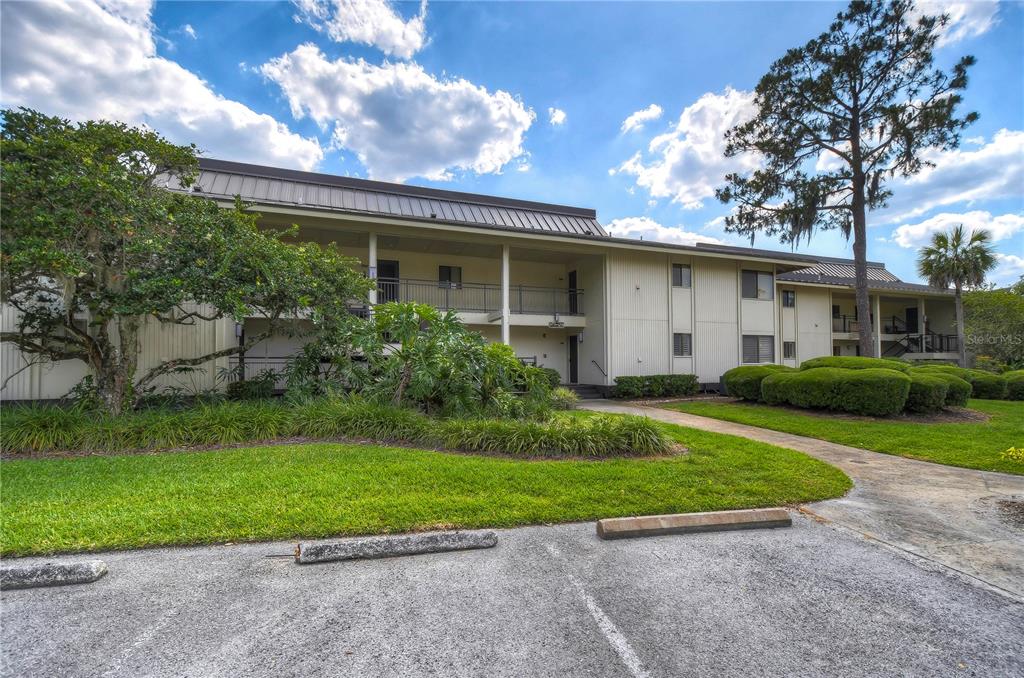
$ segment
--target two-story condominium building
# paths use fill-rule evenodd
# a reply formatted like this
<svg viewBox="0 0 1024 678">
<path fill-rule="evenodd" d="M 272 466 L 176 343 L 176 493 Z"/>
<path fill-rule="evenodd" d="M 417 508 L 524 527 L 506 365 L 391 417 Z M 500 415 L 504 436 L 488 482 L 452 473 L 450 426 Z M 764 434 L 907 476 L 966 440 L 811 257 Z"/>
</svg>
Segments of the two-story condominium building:
<svg viewBox="0 0 1024 678">
<path fill-rule="evenodd" d="M 566 384 L 610 385 L 622 375 L 695 373 L 704 384 L 717 385 L 725 371 L 743 363 L 795 364 L 822 355 L 856 355 L 858 322 L 870 322 L 881 355 L 956 359 L 953 303 L 949 292 L 900 281 L 880 263 L 870 263 L 871 318 L 855 317 L 852 261 L 747 248 L 704 244 L 689 246 L 611 237 L 601 225 L 594 210 L 205 159 L 193 192 L 231 206 L 237 194 L 262 214 L 261 224 L 271 228 L 299 224 L 301 240 L 335 244 L 346 254 L 358 258 L 378 286 L 369 303 L 414 300 L 457 311 L 462 321 L 492 341 L 508 342 L 522 360 L 557 370 Z M 256 318 L 169 329 L 151 322 L 143 333 L 140 369 L 169 358 L 197 356 L 231 345 L 262 322 Z M 70 362 L 32 366 L 11 379 L 0 396 L 5 400 L 61 398 L 86 374 L 84 364 Z M 244 374 L 280 369 L 298 347 L 293 339 L 282 337 L 262 342 L 244 355 Z M 210 388 L 225 368 L 237 367 L 237 357 L 214 362 L 202 373 L 163 379 L 166 386 Z M 4 344 L 0 353 L 1 371 L 9 375 L 24 365 L 24 358 L 12 345 Z M 12 308 L 2 313 L 5 326 L 15 322 Z"/>
</svg>

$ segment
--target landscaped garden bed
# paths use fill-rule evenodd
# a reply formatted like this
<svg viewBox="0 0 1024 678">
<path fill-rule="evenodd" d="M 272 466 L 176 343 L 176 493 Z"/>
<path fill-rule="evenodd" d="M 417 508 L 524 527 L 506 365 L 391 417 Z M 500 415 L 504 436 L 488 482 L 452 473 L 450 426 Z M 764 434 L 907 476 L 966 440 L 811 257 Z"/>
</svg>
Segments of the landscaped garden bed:
<svg viewBox="0 0 1024 678">
<path fill-rule="evenodd" d="M 673 445 L 685 446 L 687 454 L 593 460 L 539 460 L 449 453 L 405 447 L 319 443 L 143 455 L 119 455 L 3 461 L 4 513 L 0 543 L 5 556 L 178 544 L 319 537 L 439 529 L 495 527 L 588 520 L 617 516 L 733 509 L 796 504 L 843 495 L 851 483 L 841 471 L 801 453 L 735 437 L 657 424 Z"/>
</svg>

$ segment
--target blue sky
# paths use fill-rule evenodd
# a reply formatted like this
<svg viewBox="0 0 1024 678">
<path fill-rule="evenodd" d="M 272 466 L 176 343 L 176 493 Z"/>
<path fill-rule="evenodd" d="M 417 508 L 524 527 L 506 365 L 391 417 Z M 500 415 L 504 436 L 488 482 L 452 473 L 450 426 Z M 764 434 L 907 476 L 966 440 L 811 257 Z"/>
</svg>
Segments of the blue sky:
<svg viewBox="0 0 1024 678">
<path fill-rule="evenodd" d="M 775 58 L 819 33 L 844 5 L 818 2 L 644 3 L 389 3 L 384 0 L 297 0 L 293 3 L 138 3 L 125 0 L 2 4 L 2 104 L 25 105 L 76 119 L 104 117 L 151 125 L 179 143 L 193 141 L 209 156 L 592 207 L 616 234 L 689 243 L 702 238 L 748 245 L 721 228 L 727 210 L 711 194 L 726 172 L 738 167 L 721 156 L 721 133 L 750 112 L 750 91 Z M 968 53 L 977 56 L 964 106 L 981 114 L 958 151 L 932 154 L 937 167 L 910 181 L 895 180 L 890 208 L 870 214 L 869 258 L 883 261 L 903 279 L 915 280 L 915 250 L 936 230 L 958 222 L 994 232 L 1001 262 L 992 279 L 1009 283 L 1024 271 L 1024 11 L 1018 3 L 944 2 L 924 6 L 948 11 L 953 18 L 936 57 L 944 65 Z M 850 246 L 836 233 L 820 233 L 798 251 L 849 257 Z M 758 247 L 781 247 L 777 242 L 759 237 Z"/>
</svg>

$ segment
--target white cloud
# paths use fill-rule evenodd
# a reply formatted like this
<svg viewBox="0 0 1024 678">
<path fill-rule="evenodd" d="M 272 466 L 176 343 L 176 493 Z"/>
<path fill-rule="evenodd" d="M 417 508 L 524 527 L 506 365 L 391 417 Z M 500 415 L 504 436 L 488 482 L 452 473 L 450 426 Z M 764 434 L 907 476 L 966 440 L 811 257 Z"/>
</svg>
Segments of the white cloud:
<svg viewBox="0 0 1024 678">
<path fill-rule="evenodd" d="M 996 253 L 997 265 L 988 277 L 989 281 L 994 282 L 999 285 L 1014 283 L 1024 275 L 1024 257 L 1000 253 Z"/>
<path fill-rule="evenodd" d="M 269 115 L 258 113 L 241 103 L 220 96 L 202 79 L 174 62 L 157 56 L 149 3 L 58 1 L 23 3 L 4 3 L 0 55 L 3 85 L 3 105 L 28 107 L 78 120 L 102 118 L 149 125 L 178 143 L 194 142 L 201 149 L 217 157 L 312 170 L 324 156 L 318 140 L 298 135 Z"/>
<path fill-rule="evenodd" d="M 930 242 L 933 234 L 939 232 L 948 232 L 952 227 L 961 224 L 971 232 L 979 230 L 987 230 L 991 234 L 993 243 L 1007 239 L 1024 230 L 1024 216 L 1016 214 L 1006 214 L 995 216 L 986 211 L 979 210 L 963 213 L 942 213 L 915 224 L 903 224 L 893 231 L 891 241 L 905 248 L 919 248 Z"/>
<path fill-rule="evenodd" d="M 720 244 L 725 244 L 722 240 L 716 238 L 687 231 L 681 226 L 673 227 L 667 227 L 648 217 L 627 217 L 613 220 L 605 227 L 612 237 L 640 239 L 647 241 L 654 241 L 693 246 L 698 242 Z"/>
<path fill-rule="evenodd" d="M 645 108 L 637 111 L 627 117 L 622 123 L 621 128 L 622 133 L 643 129 L 645 123 L 659 119 L 663 115 L 663 110 L 658 104 L 652 104 Z"/>
<path fill-rule="evenodd" d="M 407 20 L 402 17 L 388 0 L 293 0 L 298 12 L 296 19 L 307 24 L 337 42 L 355 42 L 376 47 L 386 54 L 408 60 L 426 45 L 426 0 L 422 1 L 417 15 Z"/>
<path fill-rule="evenodd" d="M 471 170 L 478 173 L 500 173 L 506 164 L 524 154 L 523 140 L 536 115 L 519 100 L 503 90 L 491 92 L 464 79 L 439 80 L 414 63 L 372 65 L 362 60 L 328 59 L 315 44 L 306 44 L 261 66 L 261 73 L 281 87 L 296 118 L 311 117 L 324 130 L 332 129 L 333 145 L 355 152 L 372 177 L 399 182 L 415 175 L 436 180 L 452 179 L 452 170 Z"/>
<path fill-rule="evenodd" d="M 548 107 L 549 123 L 553 126 L 559 126 L 565 123 L 567 116 L 564 110 L 552 107 Z"/>
<path fill-rule="evenodd" d="M 870 220 L 876 223 L 895 223 L 919 216 L 935 208 L 963 202 L 1021 196 L 1024 192 L 1024 132 L 1004 129 L 996 133 L 991 142 L 972 150 L 959 149 L 951 151 L 932 150 L 923 155 L 936 165 L 906 180 L 898 179 L 889 184 L 893 194 L 888 207 L 873 214 Z"/>
<path fill-rule="evenodd" d="M 181 29 L 182 33 L 183 33 L 194 40 L 198 38 L 197 33 L 194 28 L 191 24 L 184 24 Z"/>
<path fill-rule="evenodd" d="M 724 135 L 728 129 L 747 120 L 755 113 L 752 93 L 727 88 L 722 94 L 706 93 L 693 104 L 684 109 L 677 123 L 666 133 L 656 137 L 649 143 L 647 159 L 640 151 L 609 173 L 618 172 L 635 176 L 637 185 L 646 188 L 654 198 L 668 197 L 686 209 L 700 209 L 704 200 L 713 196 L 715 189 L 723 183 L 725 175 L 733 171 L 742 172 L 754 169 L 758 164 L 757 158 L 748 154 L 726 159 Z"/>
<path fill-rule="evenodd" d="M 939 47 L 950 45 L 965 39 L 982 35 L 997 24 L 998 2 L 994 0 L 973 0 L 958 2 L 945 0 L 936 2 L 920 2 L 913 10 L 912 19 L 923 15 L 934 16 L 946 13 L 949 17 L 949 23 L 942 29 L 938 42 Z"/>
</svg>

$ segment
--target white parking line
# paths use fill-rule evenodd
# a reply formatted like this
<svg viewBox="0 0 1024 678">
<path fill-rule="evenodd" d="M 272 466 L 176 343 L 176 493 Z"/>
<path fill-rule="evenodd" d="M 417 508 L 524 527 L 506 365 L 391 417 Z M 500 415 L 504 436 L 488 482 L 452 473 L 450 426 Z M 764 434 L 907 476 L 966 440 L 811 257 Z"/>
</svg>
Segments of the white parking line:
<svg viewBox="0 0 1024 678">
<path fill-rule="evenodd" d="M 586 591 L 582 583 L 566 569 L 566 575 L 582 600 L 605 638 L 634 678 L 648 678 L 649 674 L 645 670 L 642 663 L 625 636 L 596 602 Z M 552 543 L 545 546 L 552 557 L 567 565 L 559 550 Z"/>
</svg>

